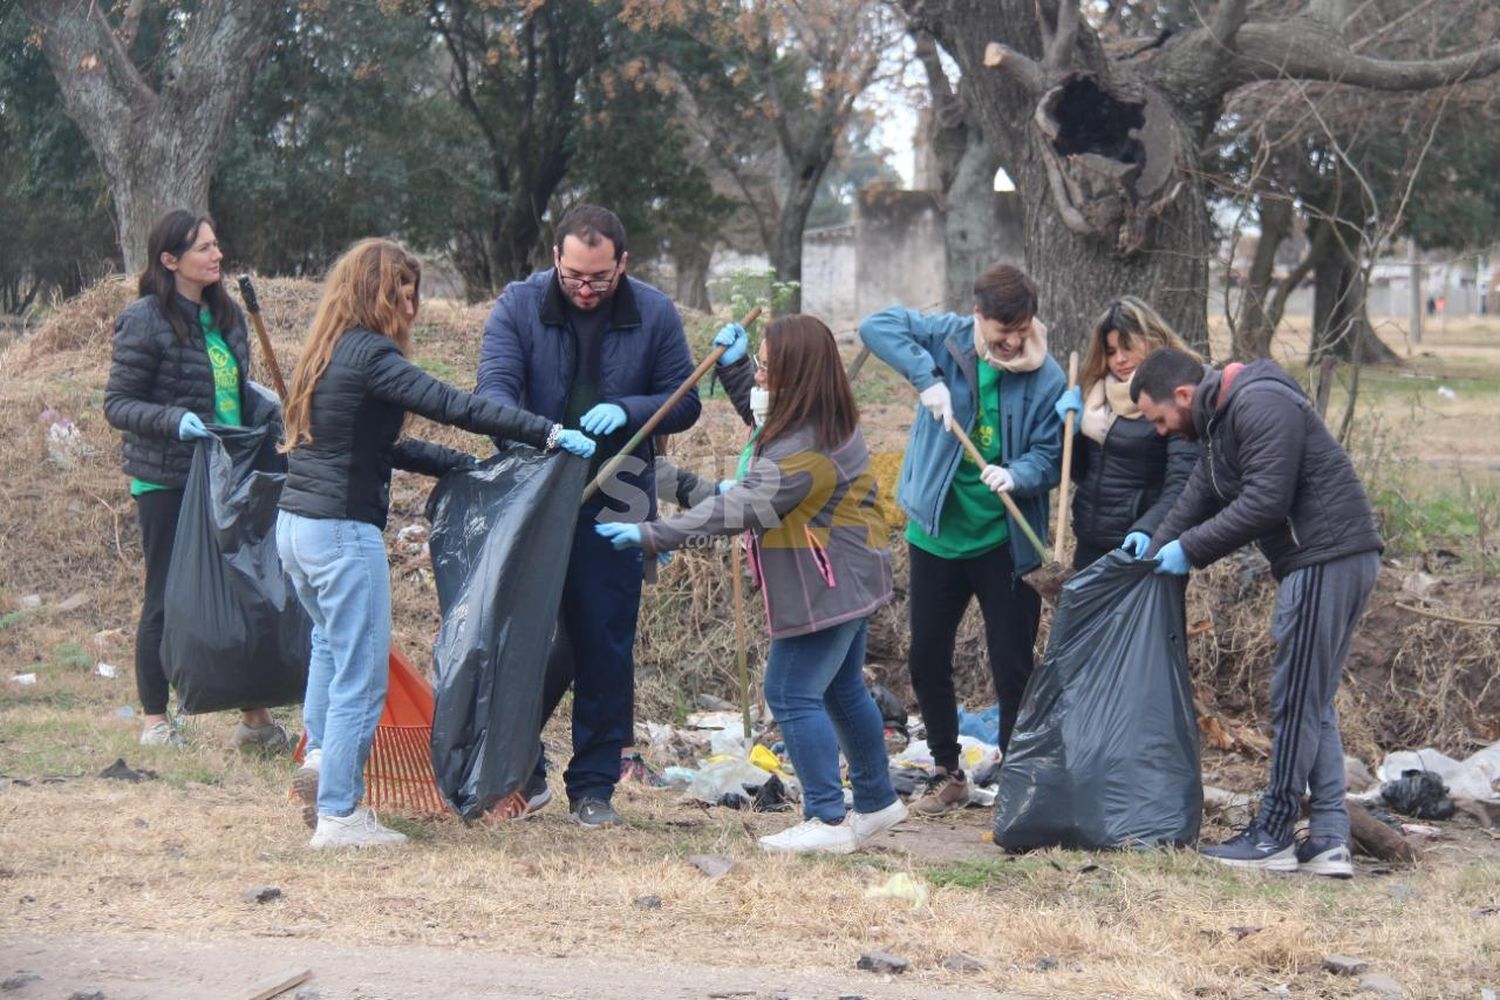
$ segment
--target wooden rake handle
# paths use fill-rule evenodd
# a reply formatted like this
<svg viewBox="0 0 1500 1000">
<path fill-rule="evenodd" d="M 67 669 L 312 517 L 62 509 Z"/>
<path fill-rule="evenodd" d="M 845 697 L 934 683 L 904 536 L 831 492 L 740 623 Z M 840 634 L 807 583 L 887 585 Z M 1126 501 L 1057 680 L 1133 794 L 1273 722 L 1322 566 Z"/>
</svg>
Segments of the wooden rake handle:
<svg viewBox="0 0 1500 1000">
<path fill-rule="evenodd" d="M 1057 530 L 1055 536 L 1055 548 L 1060 557 L 1064 553 L 1070 525 L 1071 507 L 1069 497 L 1075 426 L 1080 413 L 1070 410 L 1065 418 L 1057 520 Z M 1068 384 L 1069 391 L 1078 386 L 1078 351 L 1072 351 L 1069 357 Z"/>
<path fill-rule="evenodd" d="M 720 346 L 713 349 L 688 378 L 631 437 L 616 455 L 603 465 L 594 480 L 589 483 L 583 494 L 582 501 L 587 502 L 618 469 L 624 462 L 686 394 L 717 362 L 728 346 Z M 747 328 L 761 316 L 761 307 L 756 306 L 740 321 L 740 325 Z"/>
<path fill-rule="evenodd" d="M 257 335 L 257 339 L 271 375 L 278 396 L 284 403 L 287 397 L 287 389 L 269 337 L 263 322 L 257 294 L 249 274 L 240 274 L 236 280 L 248 315 Z"/>
<path fill-rule="evenodd" d="M 1053 561 L 1052 553 L 1039 538 L 1011 497 L 1005 491 L 998 494 L 1008 513 L 1022 533 L 1037 551 L 1043 563 L 1049 563 Z M 968 454 L 981 470 L 988 464 L 963 429 L 950 419 L 947 427 L 959 440 Z"/>
</svg>

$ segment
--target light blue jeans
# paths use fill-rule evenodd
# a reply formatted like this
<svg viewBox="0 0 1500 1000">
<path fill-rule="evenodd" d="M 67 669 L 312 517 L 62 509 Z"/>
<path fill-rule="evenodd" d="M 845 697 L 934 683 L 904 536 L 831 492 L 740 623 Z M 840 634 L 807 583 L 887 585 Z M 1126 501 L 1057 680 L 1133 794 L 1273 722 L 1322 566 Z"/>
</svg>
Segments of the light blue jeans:
<svg viewBox="0 0 1500 1000">
<path fill-rule="evenodd" d="M 312 621 L 311 656 L 303 712 L 308 749 L 322 748 L 317 807 L 319 815 L 346 817 L 357 807 L 364 789 L 363 769 L 383 707 L 388 684 L 391 613 L 389 568 L 381 531 L 372 524 L 349 520 L 308 518 L 281 510 L 276 525 L 276 542 L 282 563 Z"/>
<path fill-rule="evenodd" d="M 897 797 L 891 783 L 881 715 L 863 680 L 868 619 L 861 618 L 797 637 L 772 640 L 768 656 L 765 679 L 765 699 L 780 727 L 803 793 L 804 817 L 837 823 L 846 816 L 839 765 L 840 748 L 848 762 L 855 811 L 871 814 L 892 804 Z"/>
</svg>

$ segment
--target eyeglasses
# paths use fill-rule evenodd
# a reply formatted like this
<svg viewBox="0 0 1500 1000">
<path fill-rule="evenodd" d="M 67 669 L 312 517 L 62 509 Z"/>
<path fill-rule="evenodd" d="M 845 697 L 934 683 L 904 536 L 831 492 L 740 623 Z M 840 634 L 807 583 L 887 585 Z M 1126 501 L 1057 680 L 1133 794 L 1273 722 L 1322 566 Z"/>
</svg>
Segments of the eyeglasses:
<svg viewBox="0 0 1500 1000">
<path fill-rule="evenodd" d="M 566 289 L 576 292 L 586 286 L 591 290 L 597 293 L 607 292 L 616 279 L 619 270 L 618 265 L 607 278 L 591 278 L 564 274 L 559 267 L 558 276 L 560 284 Z"/>
<path fill-rule="evenodd" d="M 761 361 L 758 353 L 753 353 L 749 355 L 755 372 L 762 374 L 769 378 L 770 367 L 768 363 Z"/>
</svg>

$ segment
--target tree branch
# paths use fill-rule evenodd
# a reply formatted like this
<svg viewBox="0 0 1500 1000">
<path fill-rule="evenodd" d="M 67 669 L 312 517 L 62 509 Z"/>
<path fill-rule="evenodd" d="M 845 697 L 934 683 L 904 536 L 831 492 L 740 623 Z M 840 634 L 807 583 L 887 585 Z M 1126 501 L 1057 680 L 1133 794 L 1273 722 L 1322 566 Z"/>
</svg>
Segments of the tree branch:
<svg viewBox="0 0 1500 1000">
<path fill-rule="evenodd" d="M 1044 59 L 1044 66 L 1051 70 L 1063 71 L 1069 68 L 1078 37 L 1080 16 L 1078 0 L 1059 0 L 1059 5 L 1056 29 L 1047 47 Z"/>
<path fill-rule="evenodd" d="M 1305 18 L 1279 24 L 1247 23 L 1238 32 L 1236 50 L 1228 55 L 1229 63 L 1222 77 L 1221 94 L 1257 80 L 1296 79 L 1344 84 L 1383 91 L 1413 91 L 1430 89 L 1488 76 L 1500 71 L 1500 42 L 1439 59 L 1402 61 L 1365 57 L 1350 50 L 1341 37 L 1320 22 Z"/>
<path fill-rule="evenodd" d="M 987 68 L 1001 70 L 1019 84 L 1033 96 L 1039 96 L 1045 88 L 1045 75 L 1041 66 L 1029 57 L 1007 46 L 997 42 L 991 42 L 985 47 L 984 64 Z"/>
<path fill-rule="evenodd" d="M 1233 48 L 1237 34 L 1246 21 L 1248 9 L 1248 0 L 1221 0 L 1219 8 L 1215 14 L 1209 29 L 1217 43 L 1226 48 Z"/>
<path fill-rule="evenodd" d="M 145 0 L 129 0 L 118 33 L 122 46 L 128 49 L 134 42 L 138 33 L 145 6 Z"/>
</svg>

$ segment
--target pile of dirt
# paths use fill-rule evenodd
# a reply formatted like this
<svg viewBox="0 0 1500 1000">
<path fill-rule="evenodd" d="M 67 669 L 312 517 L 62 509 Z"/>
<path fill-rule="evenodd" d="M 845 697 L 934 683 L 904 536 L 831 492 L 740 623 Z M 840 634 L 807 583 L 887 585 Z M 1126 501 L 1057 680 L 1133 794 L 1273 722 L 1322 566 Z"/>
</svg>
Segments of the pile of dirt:
<svg viewBox="0 0 1500 1000">
<path fill-rule="evenodd" d="M 8 616 L 0 630 L 0 652 L 16 664 L 48 659 L 59 646 L 110 633 L 128 647 L 136 619 L 142 576 L 139 532 L 119 460 L 119 437 L 101 413 L 113 320 L 134 293 L 118 278 L 100 284 L 58 307 L 33 334 L 0 351 L 0 476 L 7 486 L 0 504 L 0 564 L 7 567 L 0 613 L 16 608 L 23 595 L 38 594 L 49 604 L 83 592 L 88 601 L 67 616 Z M 1500 689 L 1493 665 L 1500 660 L 1500 630 L 1466 626 L 1406 610 L 1418 599 L 1402 589 L 1408 570 L 1388 566 L 1354 646 L 1340 703 L 1349 750 L 1370 761 L 1387 750 L 1432 744 L 1460 758 L 1478 741 L 1500 739 Z M 729 591 L 729 548 L 679 552 L 643 598 L 638 644 L 638 717 L 667 718 L 699 692 L 734 698 L 734 623 Z M 1259 556 L 1245 552 L 1195 577 L 1189 592 L 1189 623 L 1210 623 L 1191 640 L 1190 653 L 1201 707 L 1230 739 L 1253 751 L 1264 746 L 1273 582 Z M 388 548 L 392 565 L 394 642 L 418 663 L 428 663 L 439 617 L 430 569 L 421 544 L 400 539 L 401 528 L 425 522 L 422 515 L 431 480 L 398 472 L 393 483 Z M 473 382 L 486 306 L 425 302 L 414 335 L 413 359 L 433 374 L 467 389 Z M 700 423 L 671 442 L 675 462 L 720 479 L 744 442 L 744 428 L 721 392 L 707 399 Z M 874 677 L 913 704 L 906 677 L 907 633 L 905 544 L 892 530 L 897 599 L 872 621 L 869 656 Z M 281 366 L 289 377 L 318 299 L 315 282 L 262 278 L 257 285 Z M 993 701 L 978 610 L 972 609 L 960 628 L 956 658 L 958 693 L 978 705 Z M 1475 579 L 1448 577 L 1424 600 L 1437 614 L 1491 619 L 1500 587 Z M 910 408 L 889 406 L 866 409 L 870 437 L 898 441 Z M 409 429 L 415 435 L 482 454 L 489 448 L 482 438 L 418 420 Z M 751 664 L 763 664 L 766 648 L 760 600 L 752 591 L 747 596 Z M 687 324 L 700 357 L 715 323 L 695 314 Z M 52 426 L 61 420 L 77 428 L 60 451 Z M 257 379 L 270 384 L 258 347 L 251 347 Z M 881 489 L 888 499 L 895 483 L 888 478 Z"/>
</svg>

